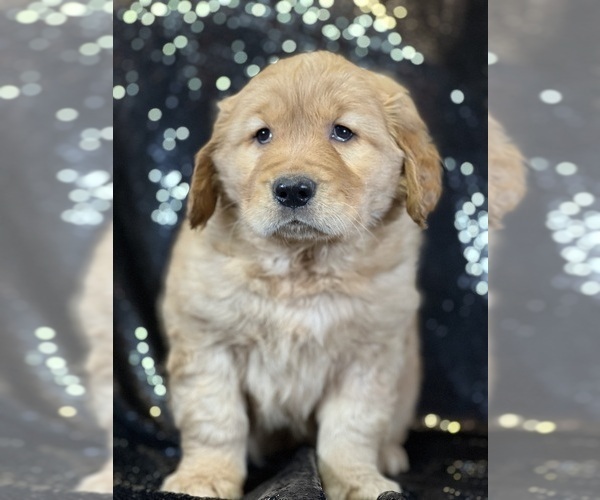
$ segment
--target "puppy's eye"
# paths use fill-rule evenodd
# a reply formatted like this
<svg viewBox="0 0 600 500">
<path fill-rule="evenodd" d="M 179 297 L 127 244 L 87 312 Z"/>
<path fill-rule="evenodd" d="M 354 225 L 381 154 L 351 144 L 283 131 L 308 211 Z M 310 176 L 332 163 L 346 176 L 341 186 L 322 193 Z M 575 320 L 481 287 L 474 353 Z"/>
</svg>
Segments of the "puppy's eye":
<svg viewBox="0 0 600 500">
<path fill-rule="evenodd" d="M 330 137 L 340 142 L 346 142 L 352 138 L 355 134 L 350 129 L 342 125 L 338 124 L 334 126 L 332 133 Z"/>
<path fill-rule="evenodd" d="M 271 141 L 272 137 L 272 134 L 269 128 L 262 128 L 257 131 L 255 136 L 257 141 L 261 144 L 265 144 Z"/>
</svg>

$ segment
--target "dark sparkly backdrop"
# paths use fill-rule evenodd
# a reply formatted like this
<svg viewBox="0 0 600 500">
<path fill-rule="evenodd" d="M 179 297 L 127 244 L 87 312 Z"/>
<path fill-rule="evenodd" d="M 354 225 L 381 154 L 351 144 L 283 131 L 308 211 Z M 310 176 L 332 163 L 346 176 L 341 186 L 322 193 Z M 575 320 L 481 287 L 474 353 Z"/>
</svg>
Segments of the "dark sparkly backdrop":
<svg viewBox="0 0 600 500">
<path fill-rule="evenodd" d="M 410 490 L 431 498 L 461 495 L 485 496 L 486 442 L 458 430 L 480 431 L 486 424 L 487 317 L 486 108 L 487 32 L 486 7 L 483 1 L 344 2 L 322 1 L 241 2 L 213 0 L 192 5 L 188 2 L 150 5 L 145 1 L 117 11 L 114 24 L 115 40 L 114 114 L 115 128 L 115 346 L 116 496 L 130 499 L 137 488 L 155 488 L 177 462 L 177 436 L 170 421 L 166 400 L 168 388 L 163 367 L 166 346 L 157 328 L 155 304 L 167 253 L 176 227 L 184 219 L 182 207 L 192 169 L 193 154 L 209 137 L 216 101 L 238 90 L 266 64 L 295 53 L 319 49 L 334 51 L 367 68 L 389 73 L 409 87 L 445 161 L 445 194 L 429 225 L 420 281 L 425 297 L 422 316 L 426 379 L 421 406 L 420 427 L 436 429 L 414 434 L 409 448 L 414 470 L 401 480 Z M 304 484 L 306 498 L 318 498 L 319 489 L 301 482 L 299 470 L 312 477 L 310 451 L 291 462 L 290 484 Z M 249 482 L 255 486 L 262 476 L 257 470 Z M 298 498 L 299 491 L 291 489 L 284 498 Z M 290 463 L 282 459 L 274 468 Z"/>
</svg>

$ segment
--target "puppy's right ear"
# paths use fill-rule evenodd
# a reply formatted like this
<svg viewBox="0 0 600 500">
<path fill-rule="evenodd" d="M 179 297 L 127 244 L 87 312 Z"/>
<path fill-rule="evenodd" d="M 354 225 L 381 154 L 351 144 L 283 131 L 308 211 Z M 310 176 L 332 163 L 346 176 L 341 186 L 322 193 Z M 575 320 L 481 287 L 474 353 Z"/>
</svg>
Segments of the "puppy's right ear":
<svg viewBox="0 0 600 500">
<path fill-rule="evenodd" d="M 211 140 L 195 155 L 195 166 L 192 178 L 188 204 L 188 216 L 192 228 L 205 226 L 215 210 L 219 193 L 218 175 L 213 160 L 216 147 L 221 141 L 232 113 L 236 96 L 229 96 L 218 103 L 218 114 Z"/>
<path fill-rule="evenodd" d="M 212 142 L 208 142 L 195 156 L 195 166 L 191 183 L 188 205 L 188 215 L 190 222 L 192 228 L 205 225 L 214 212 L 216 205 L 218 196 L 217 177 L 216 170 L 213 163 L 212 156 L 214 148 Z"/>
</svg>

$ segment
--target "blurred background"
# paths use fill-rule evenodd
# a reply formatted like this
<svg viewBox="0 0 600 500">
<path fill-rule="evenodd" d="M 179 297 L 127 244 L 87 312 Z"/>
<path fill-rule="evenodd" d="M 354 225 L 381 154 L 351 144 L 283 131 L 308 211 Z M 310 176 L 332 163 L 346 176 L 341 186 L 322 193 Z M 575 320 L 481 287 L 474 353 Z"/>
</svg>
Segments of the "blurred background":
<svg viewBox="0 0 600 500">
<path fill-rule="evenodd" d="M 490 330 L 493 340 L 497 378 L 490 405 L 490 497 L 501 499 L 528 498 L 600 498 L 600 380 L 598 310 L 600 295 L 600 172 L 597 162 L 600 127 L 600 48 L 595 21 L 600 14 L 600 6 L 594 0 L 558 1 L 511 0 L 489 4 L 489 108 L 523 152 L 528 167 L 527 193 L 519 208 L 505 219 L 503 230 L 493 232 L 490 287 L 494 297 L 490 315 Z"/>
<path fill-rule="evenodd" d="M 80 295 L 82 274 L 103 224 L 112 218 L 112 3 L 104 0 L 74 1 L 38 1 L 4 0 L 0 2 L 0 137 L 2 193 L 0 200 L 0 324 L 2 343 L 0 354 L 0 499 L 58 498 L 67 499 L 80 496 L 68 493 L 84 475 L 98 469 L 106 457 L 104 438 L 87 403 L 89 388 L 83 368 L 88 342 L 74 320 L 73 307 Z"/>
</svg>

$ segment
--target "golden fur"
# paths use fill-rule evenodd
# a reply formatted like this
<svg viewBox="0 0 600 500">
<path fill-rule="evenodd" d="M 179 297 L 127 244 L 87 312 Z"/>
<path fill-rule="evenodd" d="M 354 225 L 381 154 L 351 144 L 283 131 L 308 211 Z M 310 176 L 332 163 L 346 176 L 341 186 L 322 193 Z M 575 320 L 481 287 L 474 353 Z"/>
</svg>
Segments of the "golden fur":
<svg viewBox="0 0 600 500">
<path fill-rule="evenodd" d="M 415 279 L 421 231 L 441 192 L 441 170 L 438 155 L 407 91 L 391 79 L 357 67 L 338 56 L 319 51 L 286 59 L 266 68 L 239 93 L 222 101 L 211 140 L 197 155 L 188 208 L 191 225 L 182 228 L 173 250 L 162 307 L 164 323 L 171 344 L 168 365 L 173 414 L 182 436 L 183 458 L 176 471 L 164 481 L 163 489 L 199 496 L 240 498 L 245 477 L 247 452 L 256 460 L 285 443 L 274 436 L 286 429 L 293 440 L 316 443 L 319 471 L 329 500 L 374 499 L 382 492 L 401 488 L 381 474 L 395 475 L 409 466 L 402 444 L 413 416 L 419 388 L 420 368 L 416 318 L 419 300 Z M 272 194 L 274 180 L 286 175 L 302 175 L 316 182 L 315 195 L 305 207 L 281 208 Z M 342 124 L 356 133 L 348 142 L 338 142 L 329 136 L 335 124 Z M 273 132 L 271 143 L 258 144 L 255 133 L 266 126 Z"/>
</svg>

